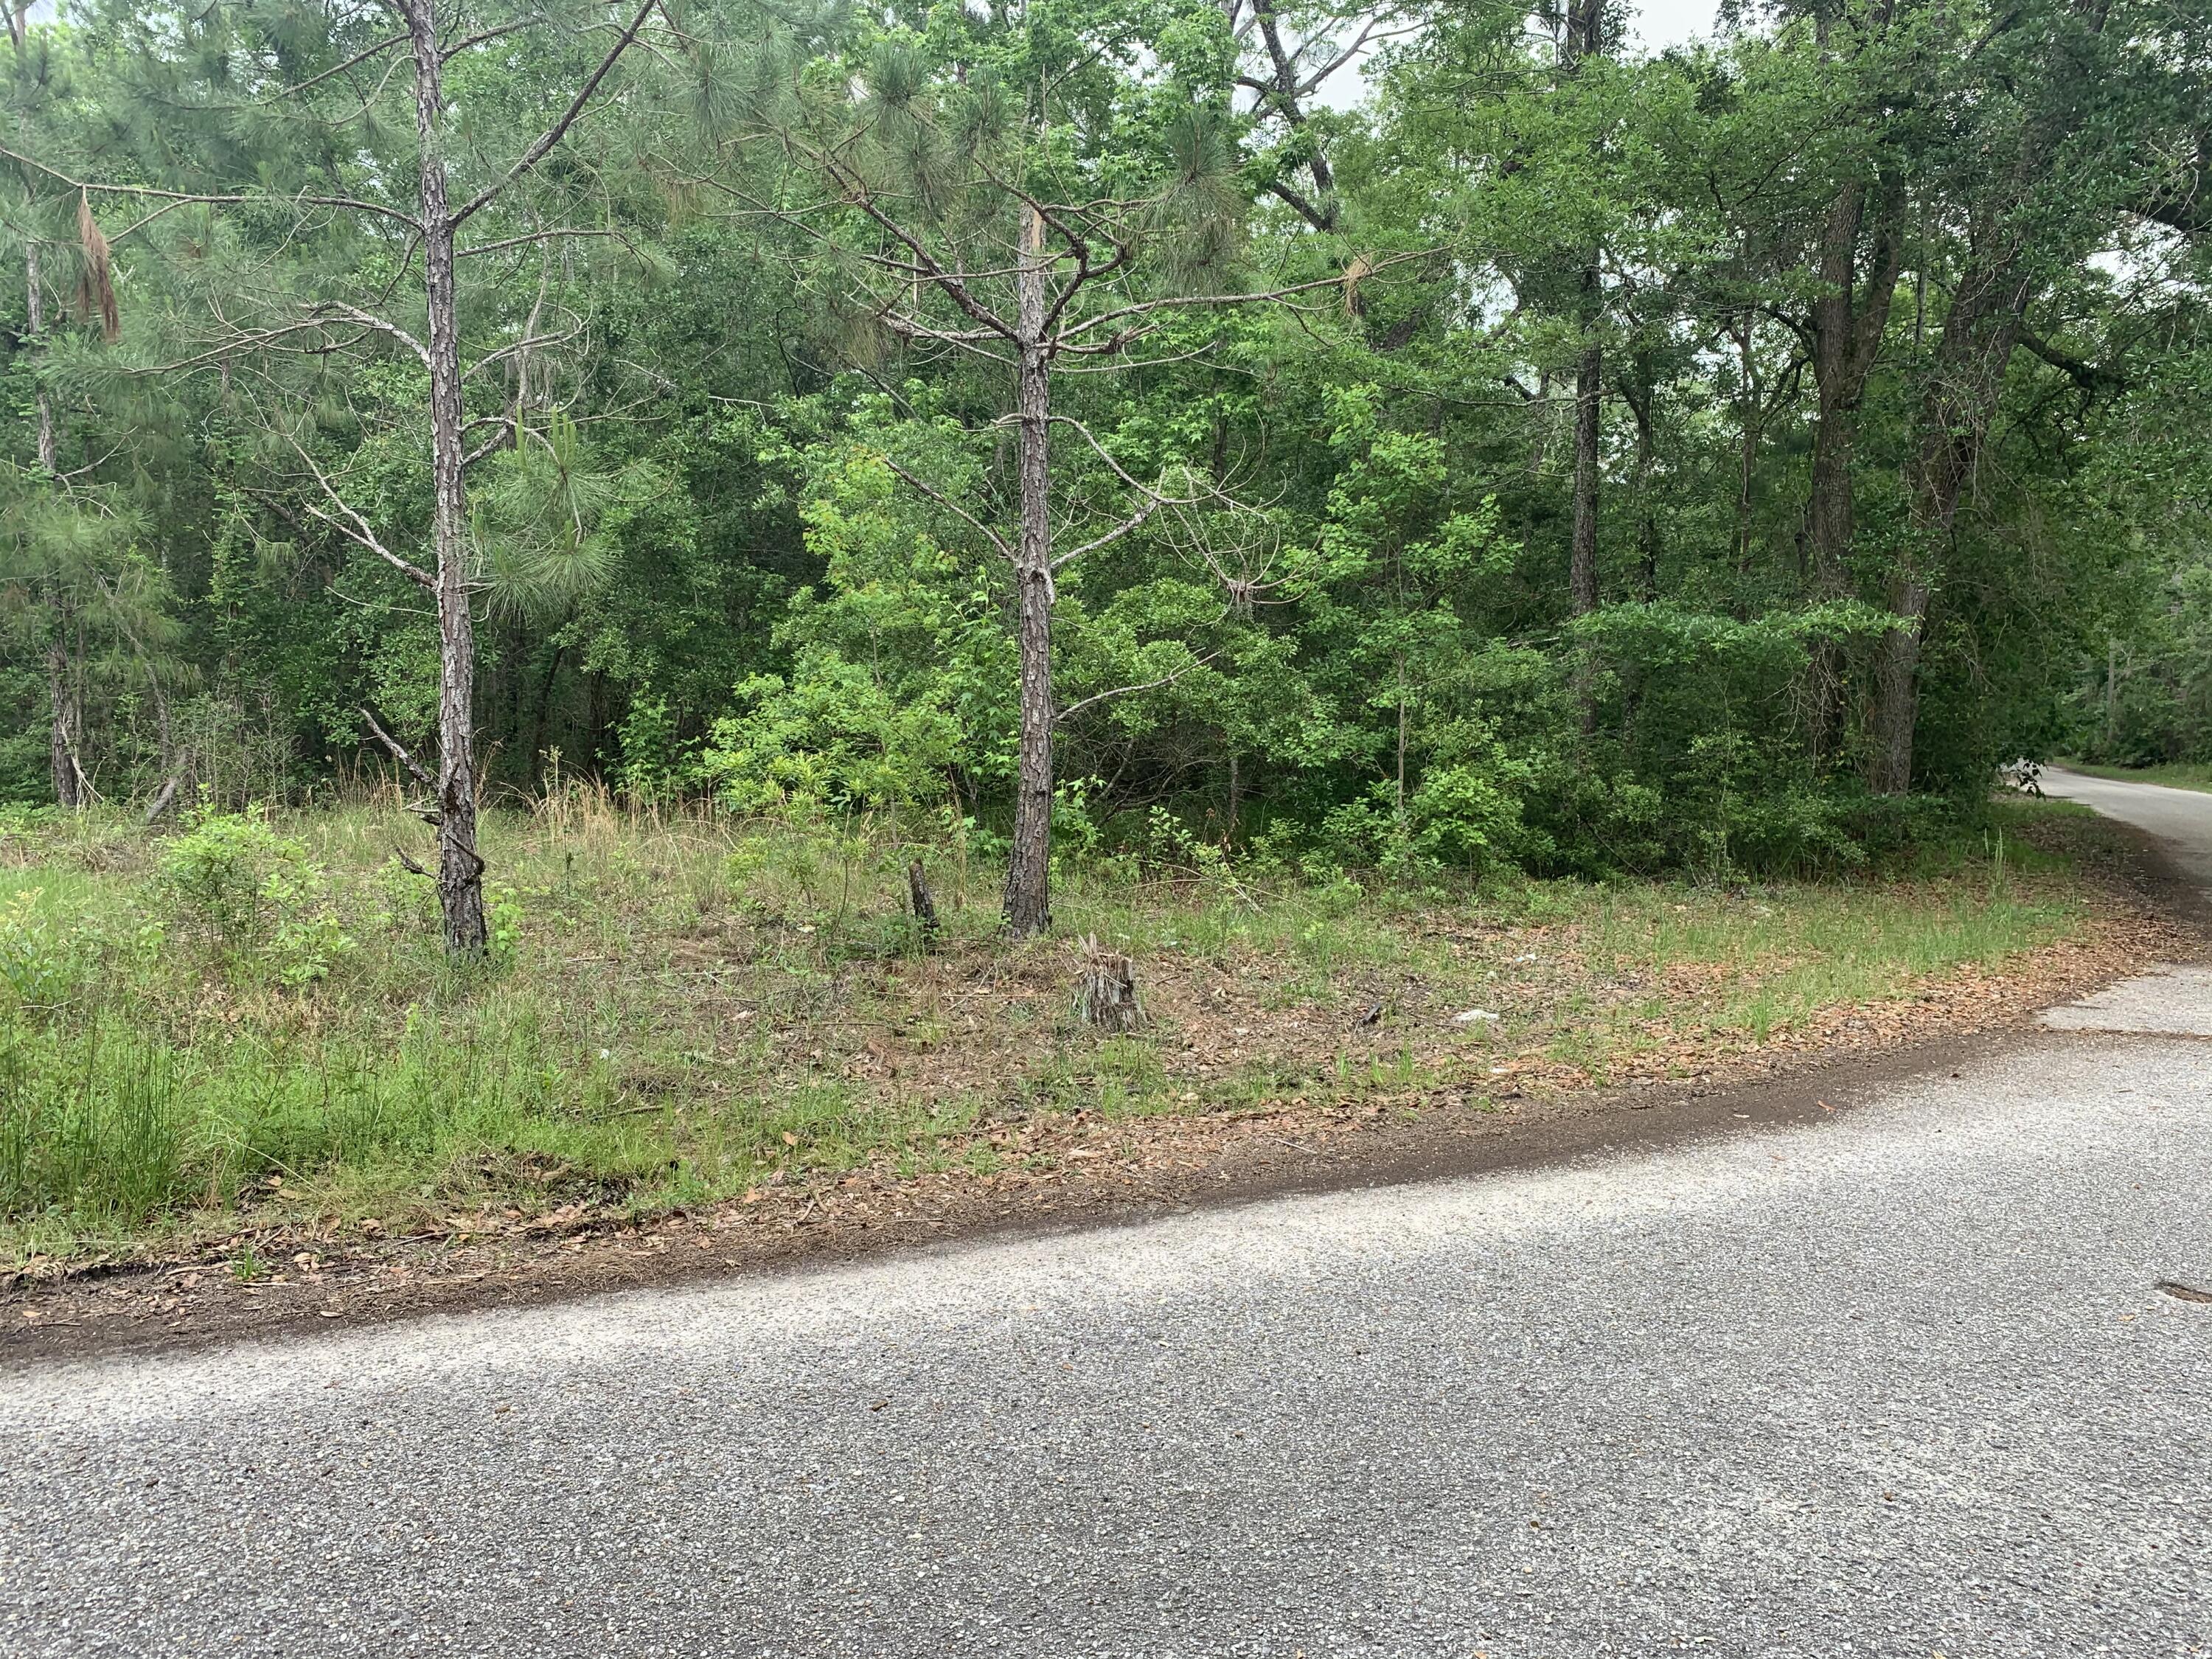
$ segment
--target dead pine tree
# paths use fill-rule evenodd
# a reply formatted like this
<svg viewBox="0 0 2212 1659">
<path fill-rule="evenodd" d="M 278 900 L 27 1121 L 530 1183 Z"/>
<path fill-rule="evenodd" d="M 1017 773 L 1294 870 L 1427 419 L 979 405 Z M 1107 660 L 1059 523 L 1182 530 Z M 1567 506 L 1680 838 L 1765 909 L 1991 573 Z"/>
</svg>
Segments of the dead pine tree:
<svg viewBox="0 0 2212 1659">
<path fill-rule="evenodd" d="M 1012 438 L 1012 498 L 996 523 L 992 503 L 964 504 L 891 455 L 883 464 L 981 537 L 1009 570 L 1018 659 L 1019 733 L 1004 925 L 1015 939 L 1048 931 L 1054 729 L 1081 708 L 1165 684 L 1197 665 L 1058 707 L 1052 682 L 1055 578 L 1167 514 L 1231 504 L 1220 480 L 1189 466 L 1139 478 L 1059 396 L 1068 376 L 1126 370 L 1197 354 L 1160 345 L 1161 330 L 1176 317 L 1261 303 L 1310 306 L 1318 320 L 1340 309 L 1339 293 L 1396 259 L 1352 261 L 1357 271 L 1273 285 L 1227 283 L 1244 197 L 1228 112 L 1193 104 L 1161 131 L 1147 189 L 1119 191 L 1071 161 L 1079 113 L 1060 88 L 1085 76 L 1095 114 L 1098 76 L 1131 74 L 1101 65 L 1141 59 L 1142 41 L 1077 35 L 1064 43 L 1068 59 L 1019 88 L 890 42 L 876 47 L 832 100 L 795 89 L 739 149 L 754 158 L 765 149 L 820 193 L 795 205 L 788 173 L 772 196 L 741 167 L 702 182 L 812 240 L 862 332 L 906 350 L 988 359 L 1005 372 L 1009 398 L 996 426 Z M 1076 490 L 1055 483 L 1064 473 L 1081 479 Z"/>
<path fill-rule="evenodd" d="M 193 39 L 255 40 L 282 33 L 289 77 L 251 52 L 225 52 L 226 80 L 191 89 L 210 110 L 283 107 L 311 124 L 353 133 L 377 165 L 324 177 L 312 150 L 265 155 L 253 191 L 197 191 L 74 179 L 31 156 L 0 154 L 87 197 L 154 207 L 145 224 L 187 207 L 252 210 L 239 221 L 291 225 L 264 256 L 277 260 L 309 250 L 289 285 L 257 273 L 229 286 L 179 267 L 181 281 L 198 281 L 206 309 L 184 355 L 139 365 L 142 373 L 220 370 L 231 391 L 246 376 L 267 388 L 260 415 L 275 441 L 297 455 L 305 514 L 380 559 L 431 597 L 440 641 L 435 756 L 421 764 L 371 720 L 371 729 L 430 796 L 421 812 L 434 830 L 443 937 L 451 957 L 478 958 L 488 951 L 473 720 L 477 656 L 473 606 L 486 583 L 470 533 L 469 472 L 486 459 L 532 439 L 527 398 L 508 398 L 500 380 L 577 331 L 538 325 L 544 289 L 522 325 L 519 316 L 471 317 L 458 274 L 464 261 L 491 255 L 487 266 L 511 270 L 533 252 L 611 234 L 603 227 L 571 227 L 558 181 L 530 193 L 544 162 L 584 119 L 620 95 L 610 77 L 660 13 L 661 0 L 643 0 L 610 16 L 603 3 L 394 0 L 370 9 L 334 0 L 219 0 L 174 26 Z M 394 356 L 419 373 L 418 418 L 428 447 L 428 548 L 411 553 L 377 517 L 370 491 L 351 488 L 342 460 L 329 461 L 285 367 L 372 356 Z M 465 130 L 446 87 L 449 66 L 467 52 L 573 52 L 582 43 L 571 94 L 543 128 L 501 133 L 478 112 Z M 398 275 L 359 292 L 314 290 L 315 229 L 341 216 L 399 254 Z M 173 66 L 174 45 L 156 17 L 138 40 L 145 63 Z"/>
</svg>

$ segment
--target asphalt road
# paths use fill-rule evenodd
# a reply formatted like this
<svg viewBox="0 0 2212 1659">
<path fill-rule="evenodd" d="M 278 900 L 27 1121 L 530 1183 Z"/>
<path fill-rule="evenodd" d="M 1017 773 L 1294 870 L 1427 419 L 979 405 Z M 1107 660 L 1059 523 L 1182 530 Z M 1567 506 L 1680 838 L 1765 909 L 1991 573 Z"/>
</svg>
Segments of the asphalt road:
<svg viewBox="0 0 2212 1659">
<path fill-rule="evenodd" d="M 167 1357 L 0 1370 L 0 1654 L 1103 1655 L 1819 1656 L 2165 1656 L 2212 1651 L 2212 1306 L 2156 1289 L 2161 1280 L 2212 1290 L 2212 1069 L 2197 1026 L 2212 1008 L 2200 975 L 2150 976 L 1989 1061 L 1898 1084 L 1816 1124 L 1478 1178 L 1267 1202 L 1142 1225 L 961 1249 L 836 1270 Z M 2212 854 L 2212 802 L 2118 798 Z"/>
<path fill-rule="evenodd" d="M 2047 766 L 2040 774 L 2039 787 L 2045 794 L 2082 803 L 2104 814 L 2151 834 L 2165 843 L 2183 869 L 2199 883 L 2212 887 L 2212 794 L 2195 790 L 2172 788 L 2127 781 L 2106 779 Z"/>
</svg>

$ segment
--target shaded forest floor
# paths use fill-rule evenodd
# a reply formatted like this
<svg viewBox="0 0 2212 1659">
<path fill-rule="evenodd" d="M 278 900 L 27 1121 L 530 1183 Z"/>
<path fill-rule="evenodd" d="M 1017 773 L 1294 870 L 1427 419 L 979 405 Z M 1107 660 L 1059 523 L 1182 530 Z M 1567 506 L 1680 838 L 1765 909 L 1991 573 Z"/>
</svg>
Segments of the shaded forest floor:
<svg viewBox="0 0 2212 1659">
<path fill-rule="evenodd" d="M 308 854 L 289 915 L 319 926 L 323 977 L 288 985 L 282 949 L 243 951 L 185 925 L 159 837 L 116 824 L 26 823 L 0 842 L 13 890 L 9 963 L 48 951 L 64 995 L 15 1012 L 0 1080 L 2 1344 L 112 1325 L 155 1333 L 347 1316 L 652 1279 L 1035 1220 L 1130 1213 L 1212 1195 L 1466 1162 L 1468 1150 L 1814 1063 L 2016 1024 L 2040 1005 L 2186 948 L 2128 878 L 2126 854 L 2106 826 L 2058 803 L 2003 802 L 1984 841 L 1886 877 L 1826 884 L 1513 883 L 1461 893 L 1256 882 L 1231 871 L 1169 876 L 1112 865 L 1073 873 L 1060 891 L 1054 938 L 1017 947 L 997 939 L 992 872 L 948 852 L 849 834 L 642 818 L 575 798 L 492 827 L 505 963 L 482 983 L 454 984 L 439 969 L 423 883 L 393 861 L 422 832 L 398 812 L 356 809 L 282 822 Z M 1133 1035 L 1101 1036 L 1072 1011 L 1085 934 L 1132 956 L 1148 1022 Z M 931 866 L 946 933 L 925 953 L 903 904 L 906 860 Z"/>
</svg>

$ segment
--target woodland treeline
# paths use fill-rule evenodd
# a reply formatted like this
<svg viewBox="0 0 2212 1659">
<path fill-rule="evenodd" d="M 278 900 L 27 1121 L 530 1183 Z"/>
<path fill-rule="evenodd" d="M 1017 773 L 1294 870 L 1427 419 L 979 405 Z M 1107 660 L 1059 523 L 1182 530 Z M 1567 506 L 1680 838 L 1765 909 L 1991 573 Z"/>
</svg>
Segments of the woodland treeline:
<svg viewBox="0 0 2212 1659">
<path fill-rule="evenodd" d="M 2212 552 L 2206 538 L 2212 407 L 2212 9 L 2170 0 L 1795 0 L 1729 15 L 1711 45 L 1644 54 L 1613 8 L 1109 0 L 857 7 L 715 0 L 262 0 L 175 8 L 88 1 L 46 25 L 15 11 L 0 179 L 8 262 L 4 792 L 21 802 L 237 805 L 383 771 L 404 780 L 434 830 L 448 944 L 482 948 L 480 803 L 587 776 L 637 796 L 931 820 L 1006 861 L 1014 932 L 1046 926 L 1054 849 L 1224 848 L 1309 866 L 1607 872 L 1846 864 L 1986 787 L 2001 762 L 2071 750 L 2142 759 L 2212 750 Z"/>
</svg>

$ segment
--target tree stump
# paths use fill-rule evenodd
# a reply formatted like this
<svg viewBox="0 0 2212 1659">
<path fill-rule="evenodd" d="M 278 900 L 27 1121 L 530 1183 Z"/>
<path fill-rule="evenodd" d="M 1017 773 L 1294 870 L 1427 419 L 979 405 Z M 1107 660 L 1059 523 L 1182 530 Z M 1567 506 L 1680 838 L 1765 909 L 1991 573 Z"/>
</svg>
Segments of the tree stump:
<svg viewBox="0 0 2212 1659">
<path fill-rule="evenodd" d="M 921 860 L 916 860 L 910 862 L 908 872 L 911 908 L 916 920 L 922 948 L 925 951 L 933 949 L 940 933 L 940 926 L 932 893 L 927 883 Z"/>
<path fill-rule="evenodd" d="M 1078 1017 L 1087 1025 L 1109 1032 L 1125 1033 L 1137 1030 L 1145 1021 L 1134 984 L 1133 966 L 1129 957 L 1104 949 L 1094 936 L 1083 939 L 1084 960 L 1075 990 L 1074 1003 Z"/>
</svg>

